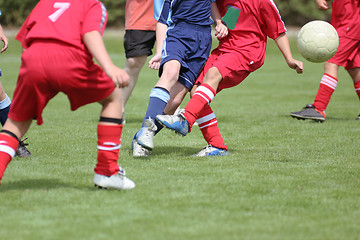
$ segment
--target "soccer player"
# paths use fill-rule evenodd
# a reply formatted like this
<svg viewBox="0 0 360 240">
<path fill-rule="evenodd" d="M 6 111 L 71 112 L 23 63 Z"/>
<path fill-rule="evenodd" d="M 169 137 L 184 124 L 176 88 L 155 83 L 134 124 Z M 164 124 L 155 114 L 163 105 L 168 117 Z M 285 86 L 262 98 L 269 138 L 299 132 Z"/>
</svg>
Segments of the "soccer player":
<svg viewBox="0 0 360 240">
<path fill-rule="evenodd" d="M 227 35 L 227 27 L 222 23 L 218 9 L 214 0 L 164 0 L 159 9 L 161 9 L 158 19 L 156 33 L 157 48 L 156 55 L 149 61 L 149 67 L 153 69 L 159 69 L 159 74 L 160 78 L 153 89 L 151 90 L 149 104 L 141 128 L 135 135 L 132 143 L 133 155 L 137 157 L 137 150 L 140 146 L 150 151 L 154 148 L 153 138 L 155 134 L 159 129 L 155 122 L 156 115 L 165 113 L 174 113 L 187 93 L 192 87 L 204 63 L 208 57 L 210 52 L 212 39 L 211 34 L 211 26 L 213 22 L 210 18 L 210 14 L 216 24 L 217 37 L 221 38 Z M 156 10 L 159 7 L 157 3 Z"/>
<path fill-rule="evenodd" d="M 68 96 L 71 106 L 71 110 L 75 110 L 83 105 L 94 102 L 99 102 L 102 106 L 99 123 L 97 127 L 98 141 L 98 152 L 94 178 L 95 185 L 101 188 L 130 189 L 135 187 L 134 182 L 125 177 L 125 171 L 119 166 L 117 162 L 121 145 L 122 121 L 122 104 L 121 87 L 128 86 L 129 78 L 125 71 L 114 65 L 109 56 L 103 43 L 102 36 L 107 20 L 107 11 L 103 4 L 96 0 L 66 0 L 59 2 L 55 0 L 48 0 L 39 2 L 27 18 L 16 37 L 26 50 L 22 54 L 22 62 L 10 112 L 8 119 L 0 133 L 0 181 L 6 168 L 13 157 L 18 144 L 18 140 L 27 132 L 34 118 L 39 126 L 43 123 L 42 112 L 48 101 L 60 92 L 64 93 Z M 101 67 L 92 62 L 94 57 Z"/>
<path fill-rule="evenodd" d="M 138 80 L 139 74 L 145 63 L 148 56 L 152 55 L 152 51 L 156 38 L 156 22 L 154 15 L 153 0 L 147 0 L 141 1 L 135 0 L 127 0 L 125 10 L 125 30 L 124 43 L 126 62 L 124 69 L 128 74 L 130 78 L 129 86 L 122 88 L 123 100 L 123 120 L 125 120 L 125 106 Z"/>
<path fill-rule="evenodd" d="M 8 117 L 8 115 L 11 103 L 11 100 L 6 93 L 1 83 L 0 84 L 0 122 L 2 126 L 4 125 Z M 23 158 L 32 156 L 30 152 L 26 147 L 28 144 L 24 142 L 27 138 L 23 139 L 25 140 L 19 141 L 18 147 L 16 151 L 16 156 Z M 0 39 L 3 43 L 3 47 L 1 48 L 0 53 L 3 53 L 8 47 L 8 39 L 5 34 L 1 25 L 0 26 Z M 0 76 L 2 75 L 1 68 L 0 70 Z M 1 16 L 1 12 L 0 10 L 0 14 Z"/>
<path fill-rule="evenodd" d="M 341 65 L 346 69 L 353 81 L 356 94 L 360 98 L 360 17 L 360 0 L 334 0 L 331 2 L 332 10 L 331 23 L 337 31 L 339 38 L 339 46 L 335 55 L 324 64 L 324 73 L 321 79 L 319 88 L 313 104 L 307 104 L 304 109 L 298 112 L 291 112 L 291 116 L 298 119 L 309 119 L 322 122 L 325 121 L 326 117 L 325 111 L 333 93 L 337 87 L 338 79 L 338 70 Z M 316 0 L 317 5 L 320 10 L 327 10 L 331 8 L 326 0 Z M 360 115 L 355 119 L 360 121 Z"/>
<path fill-rule="evenodd" d="M 211 139 L 211 145 L 205 148 L 196 155 L 198 156 L 227 155 L 228 151 L 225 145 L 218 129 L 216 117 L 209 104 L 212 102 L 217 93 L 226 88 L 234 87 L 242 82 L 249 74 L 262 66 L 264 61 L 267 39 L 269 37 L 275 40 L 277 45 L 284 57 L 286 62 L 290 68 L 295 69 L 297 73 L 302 73 L 303 69 L 303 63 L 294 59 L 292 56 L 284 24 L 281 19 L 278 9 L 272 0 L 218 0 L 217 4 L 223 19 L 227 19 L 226 24 L 233 25 L 233 30 L 229 30 L 228 36 L 220 40 L 218 47 L 213 50 L 202 71 L 196 82 L 197 87 L 192 97 L 185 107 L 185 112 L 177 115 L 158 115 L 156 118 L 161 124 L 185 136 L 191 129 L 197 119 L 198 123 L 207 142 Z"/>
</svg>

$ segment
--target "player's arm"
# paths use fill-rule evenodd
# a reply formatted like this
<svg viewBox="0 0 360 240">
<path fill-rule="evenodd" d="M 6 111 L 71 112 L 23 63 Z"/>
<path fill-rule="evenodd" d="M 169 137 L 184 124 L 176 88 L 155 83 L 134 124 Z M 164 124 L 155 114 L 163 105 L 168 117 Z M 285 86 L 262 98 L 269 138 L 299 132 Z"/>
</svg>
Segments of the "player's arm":
<svg viewBox="0 0 360 240">
<path fill-rule="evenodd" d="M 8 39 L 4 33 L 2 26 L 0 24 L 0 39 L 3 43 L 4 44 L 1 50 L 0 51 L 1 53 L 5 51 L 8 47 Z"/>
<path fill-rule="evenodd" d="M 120 87 L 124 87 L 128 86 L 129 82 L 129 77 L 125 71 L 121 69 L 114 65 L 105 47 L 102 37 L 98 31 L 92 31 L 84 34 L 83 40 L 88 49 L 92 55 L 103 69 L 108 76 L 113 80 L 115 86 Z"/>
<path fill-rule="evenodd" d="M 149 68 L 156 70 L 158 70 L 159 69 L 162 57 L 162 49 L 167 29 L 168 29 L 168 20 L 170 12 L 171 1 L 169 0 L 154 0 L 154 16 L 157 21 L 156 28 L 156 53 L 154 57 L 149 61 Z"/>
<path fill-rule="evenodd" d="M 284 57 L 286 62 L 290 68 L 295 69 L 297 73 L 302 73 L 303 71 L 303 63 L 293 58 L 292 55 L 289 42 L 286 33 L 281 33 L 275 40 L 275 41 L 279 49 L 282 53 Z"/>
<path fill-rule="evenodd" d="M 322 10 L 326 10 L 330 9 L 330 7 L 327 2 L 327 0 L 316 0 L 316 3 L 318 7 L 318 9 Z"/>
<path fill-rule="evenodd" d="M 160 64 L 162 59 L 162 48 L 164 41 L 167 29 L 168 29 L 168 26 L 167 25 L 160 22 L 157 22 L 156 29 L 156 54 L 151 59 L 149 62 L 149 68 L 156 70 L 157 70 L 160 68 Z"/>
<path fill-rule="evenodd" d="M 228 34 L 228 29 L 226 25 L 223 22 L 221 18 L 221 15 L 216 4 L 216 2 L 212 2 L 211 5 L 211 14 L 212 18 L 216 25 L 215 28 L 215 32 L 216 30 L 215 36 L 219 39 L 227 36 Z"/>
</svg>

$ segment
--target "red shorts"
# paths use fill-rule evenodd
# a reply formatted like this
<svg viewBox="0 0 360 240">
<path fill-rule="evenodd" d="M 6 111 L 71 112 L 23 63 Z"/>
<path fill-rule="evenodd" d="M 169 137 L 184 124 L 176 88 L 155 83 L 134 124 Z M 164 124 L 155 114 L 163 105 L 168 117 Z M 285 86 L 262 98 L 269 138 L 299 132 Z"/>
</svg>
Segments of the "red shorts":
<svg viewBox="0 0 360 240">
<path fill-rule="evenodd" d="M 80 50 L 73 47 L 66 46 L 59 43 L 37 42 L 31 45 L 28 49 L 24 51 L 21 57 L 22 61 L 16 88 L 14 94 L 9 114 L 9 118 L 18 121 L 25 121 L 31 119 L 36 119 L 39 126 L 43 123 L 42 116 L 42 112 L 48 101 L 60 92 L 64 93 L 68 96 L 71 106 L 71 110 L 75 110 L 81 106 L 89 103 L 96 102 L 104 99 L 112 93 L 115 87 L 113 82 L 98 65 L 94 64 L 92 57 Z"/>
<path fill-rule="evenodd" d="M 240 53 L 234 52 L 228 52 L 230 53 L 220 51 L 217 49 L 213 50 L 204 67 L 198 77 L 195 84 L 200 85 L 203 81 L 204 77 L 207 71 L 212 67 L 216 67 L 219 71 L 222 77 L 223 78 L 218 87 L 217 92 L 219 92 L 223 89 L 233 87 L 241 83 L 250 73 L 243 64 L 244 63 L 248 62 Z"/>
<path fill-rule="evenodd" d="M 352 39 L 340 36 L 339 39 L 339 45 L 338 49 L 336 53 L 328 62 L 333 63 L 337 65 L 345 67 L 346 71 L 353 68 L 360 67 L 360 40 Z"/>
</svg>

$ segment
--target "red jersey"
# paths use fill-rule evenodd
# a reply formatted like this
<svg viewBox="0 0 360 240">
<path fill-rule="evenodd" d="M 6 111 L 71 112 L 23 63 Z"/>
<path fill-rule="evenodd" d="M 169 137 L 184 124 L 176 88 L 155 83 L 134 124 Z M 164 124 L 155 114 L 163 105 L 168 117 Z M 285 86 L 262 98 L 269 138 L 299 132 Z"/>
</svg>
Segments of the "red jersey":
<svg viewBox="0 0 360 240">
<path fill-rule="evenodd" d="M 95 31 L 99 31 L 102 35 L 105 28 L 107 20 L 107 12 L 105 7 L 100 1 L 94 0 L 40 0 L 36 6 L 25 21 L 16 37 L 21 43 L 24 48 L 28 48 L 33 40 L 52 40 L 62 42 L 83 50 L 87 51 L 83 41 L 83 35 L 88 32 Z"/>
<path fill-rule="evenodd" d="M 148 30 L 155 31 L 156 29 L 156 22 L 157 22 L 154 17 L 154 13 L 153 0 L 127 0 L 126 2 L 125 13 L 125 30 Z"/>
<path fill-rule="evenodd" d="M 337 31 L 339 36 L 345 36 L 349 38 L 360 40 L 360 0 L 333 0 L 332 5 L 332 9 L 331 24 L 335 27 Z"/>
<path fill-rule="evenodd" d="M 282 33 L 287 32 L 278 10 L 273 0 L 217 0 L 216 2 L 222 17 L 224 16 L 230 7 L 235 8 L 240 11 L 234 30 L 229 30 L 228 36 L 220 40 L 218 49 L 223 52 L 229 52 L 236 51 L 242 54 L 245 58 L 249 60 L 249 66 L 243 67 L 249 71 L 253 71 L 258 68 L 264 63 L 266 48 L 267 37 L 275 39 Z"/>
</svg>

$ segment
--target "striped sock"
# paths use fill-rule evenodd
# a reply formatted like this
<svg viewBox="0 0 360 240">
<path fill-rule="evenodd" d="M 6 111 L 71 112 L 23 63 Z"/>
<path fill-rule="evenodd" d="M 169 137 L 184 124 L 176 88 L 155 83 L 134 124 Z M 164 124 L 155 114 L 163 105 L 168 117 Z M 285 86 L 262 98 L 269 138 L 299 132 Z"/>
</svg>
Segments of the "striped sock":
<svg viewBox="0 0 360 240">
<path fill-rule="evenodd" d="M 208 144 L 212 145 L 214 147 L 223 149 L 228 150 L 227 146 L 225 144 L 218 127 L 218 123 L 216 117 L 211 108 L 210 105 L 206 104 L 200 113 L 197 122 L 202 133 L 204 137 Z"/>
<path fill-rule="evenodd" d="M 142 126 L 143 128 L 145 120 L 150 118 L 154 120 L 155 120 L 157 115 L 163 114 L 163 112 L 170 98 L 170 94 L 169 93 L 166 89 L 158 87 L 154 87 L 151 91 L 150 95 L 150 99 L 148 105 L 147 111 L 143 120 Z"/>
<path fill-rule="evenodd" d="M 331 97 L 337 86 L 338 80 L 334 77 L 331 76 L 327 74 L 324 74 L 321 80 L 319 89 L 315 98 L 314 103 L 315 108 L 321 111 L 325 111 L 326 108 L 329 102 Z"/>
<path fill-rule="evenodd" d="M 209 104 L 212 101 L 216 94 L 216 92 L 210 85 L 206 84 L 201 84 L 196 90 L 194 94 L 186 106 L 184 115 L 187 120 L 189 123 L 190 129 L 198 118 L 199 118 L 201 110 L 203 109 L 205 105 Z"/>
<path fill-rule="evenodd" d="M 1 180 L 5 171 L 7 167 L 7 166 L 13 157 L 15 156 L 17 147 L 19 143 L 18 139 L 12 136 L 2 133 L 0 135 L 0 180 Z"/>
<path fill-rule="evenodd" d="M 360 101 L 360 80 L 359 80 L 355 82 L 354 83 L 355 92 L 357 93 L 359 99 Z"/>
<path fill-rule="evenodd" d="M 97 174 L 108 176 L 110 176 L 118 173 L 119 169 L 118 160 L 119 154 L 119 150 L 121 146 L 121 136 L 123 124 L 115 125 L 105 125 L 99 123 L 97 128 L 98 140 L 98 149 L 97 162 L 96 166 L 94 170 Z"/>
</svg>

